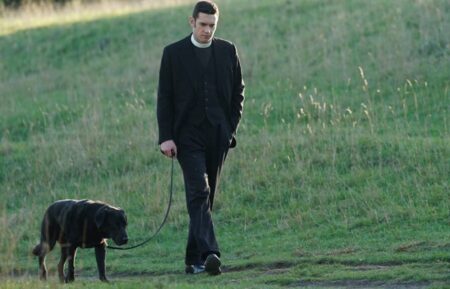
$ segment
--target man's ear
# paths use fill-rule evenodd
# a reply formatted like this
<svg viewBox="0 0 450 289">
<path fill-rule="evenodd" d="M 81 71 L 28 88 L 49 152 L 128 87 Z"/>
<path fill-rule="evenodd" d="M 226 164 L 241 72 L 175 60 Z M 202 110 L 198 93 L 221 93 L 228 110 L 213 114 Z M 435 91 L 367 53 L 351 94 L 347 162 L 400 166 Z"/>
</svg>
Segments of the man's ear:
<svg viewBox="0 0 450 289">
<path fill-rule="evenodd" d="M 105 221 L 106 217 L 107 208 L 105 207 L 101 207 L 96 213 L 94 219 L 95 223 L 97 227 L 97 228 L 101 228 L 103 225 Z"/>
<path fill-rule="evenodd" d="M 189 16 L 189 23 L 192 28 L 195 28 L 195 18 L 191 16 Z"/>
</svg>

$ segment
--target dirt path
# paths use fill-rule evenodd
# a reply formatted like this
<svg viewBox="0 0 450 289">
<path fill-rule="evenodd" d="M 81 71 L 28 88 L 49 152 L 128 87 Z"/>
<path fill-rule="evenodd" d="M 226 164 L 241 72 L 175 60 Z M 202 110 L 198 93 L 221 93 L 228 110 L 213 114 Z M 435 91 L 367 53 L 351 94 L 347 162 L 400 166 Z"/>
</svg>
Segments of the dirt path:
<svg viewBox="0 0 450 289">
<path fill-rule="evenodd" d="M 316 288 L 325 289 L 325 288 L 332 289 L 426 289 L 435 283 L 420 281 L 402 282 L 390 280 L 359 280 L 318 281 L 294 281 L 289 283 L 283 282 L 272 281 L 265 283 L 268 285 L 276 285 L 287 288 L 307 288 L 312 289 Z M 223 266 L 223 274 L 229 273 L 231 277 L 234 273 L 238 273 L 248 271 L 257 271 L 250 274 L 255 274 L 255 281 L 258 282 L 258 275 L 273 275 L 284 274 L 297 264 L 290 262 L 276 262 L 269 264 L 248 264 L 241 266 Z M 111 281 L 125 279 L 130 279 L 146 277 L 155 277 L 169 275 L 176 275 L 183 274 L 182 270 L 152 272 L 110 272 L 108 275 Z M 33 279 L 35 274 L 30 272 L 15 272 L 10 275 L 5 277 L 9 279 Z M 77 270 L 77 279 L 88 280 L 96 280 L 96 274 L 92 273 L 83 272 L 83 270 Z M 450 289 L 450 281 L 448 284 L 436 283 L 439 284 L 436 288 L 443 289 Z M 377 268 L 390 266 L 371 265 L 361 266 L 364 267 Z M 54 272 L 50 272 L 50 275 L 57 274 Z"/>
</svg>

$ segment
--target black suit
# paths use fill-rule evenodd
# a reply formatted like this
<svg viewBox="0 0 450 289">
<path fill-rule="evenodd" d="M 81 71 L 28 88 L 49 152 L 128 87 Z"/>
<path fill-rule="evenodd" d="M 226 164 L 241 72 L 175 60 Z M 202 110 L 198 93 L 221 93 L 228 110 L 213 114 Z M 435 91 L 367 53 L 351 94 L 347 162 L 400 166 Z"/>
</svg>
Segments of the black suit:
<svg viewBox="0 0 450 289">
<path fill-rule="evenodd" d="M 170 139 L 177 141 L 179 130 L 186 118 L 188 113 L 192 107 L 196 94 L 200 63 L 195 57 L 194 48 L 189 36 L 166 47 L 164 50 L 161 62 L 158 92 L 158 102 L 157 113 L 159 129 L 159 144 Z M 212 46 L 215 55 L 216 69 L 216 74 L 219 96 L 221 104 L 229 123 L 233 136 L 234 136 L 241 117 L 244 97 L 244 84 L 242 78 L 240 63 L 235 46 L 231 43 L 222 39 L 214 38 Z"/>
<path fill-rule="evenodd" d="M 158 92 L 157 114 L 159 129 L 159 143 L 169 140 L 173 140 L 177 146 L 178 153 L 177 157 L 183 171 L 185 185 L 187 206 L 190 218 L 189 234 L 185 261 L 187 265 L 200 265 L 209 253 L 214 253 L 220 256 L 220 252 L 215 236 L 211 213 L 215 193 L 221 168 L 229 147 L 233 147 L 236 143 L 234 137 L 241 117 L 244 97 L 244 84 L 242 78 L 240 63 L 235 46 L 231 43 L 214 37 L 211 46 L 209 61 L 201 61 L 189 36 L 164 48 L 161 64 Z"/>
</svg>

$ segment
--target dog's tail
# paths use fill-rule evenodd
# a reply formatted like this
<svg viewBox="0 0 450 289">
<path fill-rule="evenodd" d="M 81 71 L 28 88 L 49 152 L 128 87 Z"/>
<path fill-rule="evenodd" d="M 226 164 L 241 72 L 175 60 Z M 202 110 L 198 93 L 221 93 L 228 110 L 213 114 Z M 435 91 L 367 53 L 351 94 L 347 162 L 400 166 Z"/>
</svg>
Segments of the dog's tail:
<svg viewBox="0 0 450 289">
<path fill-rule="evenodd" d="M 41 226 L 41 232 L 40 243 L 34 247 L 33 251 L 32 249 L 32 254 L 36 256 L 42 257 L 52 250 L 53 245 L 52 247 L 49 243 L 49 221 L 47 212 L 46 212 L 42 221 Z"/>
</svg>

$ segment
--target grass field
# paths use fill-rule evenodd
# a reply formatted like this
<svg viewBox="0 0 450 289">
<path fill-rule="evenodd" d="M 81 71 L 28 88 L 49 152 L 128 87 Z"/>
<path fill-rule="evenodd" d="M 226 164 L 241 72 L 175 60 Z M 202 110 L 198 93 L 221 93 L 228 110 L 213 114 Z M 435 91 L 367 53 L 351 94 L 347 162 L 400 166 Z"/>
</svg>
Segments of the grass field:
<svg viewBox="0 0 450 289">
<path fill-rule="evenodd" d="M 238 134 L 238 147 L 229 153 L 214 210 L 214 219 L 223 255 L 224 273 L 217 277 L 185 275 L 183 261 L 188 222 L 180 169 L 176 168 L 174 204 L 167 224 L 157 238 L 147 246 L 131 251 L 108 251 L 107 273 L 113 284 L 102 284 L 98 281 L 93 250 L 79 250 L 76 265 L 77 280 L 67 288 L 294 288 L 450 288 L 450 136 L 449 131 L 450 83 L 450 3 L 445 0 L 401 0 L 395 1 L 327 0 L 217 0 L 222 12 L 216 36 L 232 40 L 238 46 L 247 87 L 244 114 Z M 168 201 L 170 162 L 158 152 L 155 107 L 159 63 L 163 47 L 187 35 L 190 30 L 187 19 L 194 1 L 156 1 L 148 5 L 104 4 L 101 9 L 79 6 L 59 12 L 50 9 L 3 13 L 0 26 L 0 288 L 59 288 L 55 271 L 60 250 L 53 251 L 46 260 L 50 271 L 49 283 L 37 282 L 37 260 L 30 254 L 39 237 L 39 225 L 45 208 L 56 199 L 77 198 L 99 199 L 124 208 L 128 216 L 131 242 L 142 240 L 158 227 Z"/>
</svg>

